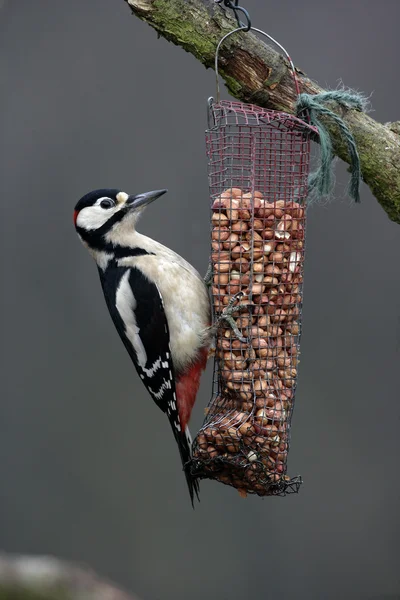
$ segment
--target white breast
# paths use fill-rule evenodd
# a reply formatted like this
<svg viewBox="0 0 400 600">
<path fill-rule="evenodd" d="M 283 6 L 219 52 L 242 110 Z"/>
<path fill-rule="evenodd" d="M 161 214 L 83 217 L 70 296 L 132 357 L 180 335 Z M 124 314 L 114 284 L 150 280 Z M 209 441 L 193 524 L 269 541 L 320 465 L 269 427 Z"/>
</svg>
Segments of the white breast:
<svg viewBox="0 0 400 600">
<path fill-rule="evenodd" d="M 210 302 L 206 286 L 197 271 L 181 257 L 171 250 L 144 236 L 135 233 L 135 242 L 138 246 L 156 254 L 125 258 L 117 262 L 122 266 L 136 266 L 151 280 L 156 282 L 162 296 L 170 333 L 170 346 L 175 368 L 182 369 L 194 359 L 200 347 L 206 344 L 207 334 L 206 330 L 210 324 Z"/>
</svg>

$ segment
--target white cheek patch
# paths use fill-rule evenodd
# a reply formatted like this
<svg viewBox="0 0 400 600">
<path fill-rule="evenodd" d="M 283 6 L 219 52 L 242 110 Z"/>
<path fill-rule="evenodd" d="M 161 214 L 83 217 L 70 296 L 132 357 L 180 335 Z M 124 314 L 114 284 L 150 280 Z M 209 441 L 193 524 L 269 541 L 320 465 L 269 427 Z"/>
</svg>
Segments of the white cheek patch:
<svg viewBox="0 0 400 600">
<path fill-rule="evenodd" d="M 78 227 L 80 227 L 86 230 L 94 230 L 99 228 L 103 226 L 118 209 L 119 208 L 105 209 L 101 208 L 98 204 L 93 206 L 85 207 L 79 212 L 76 223 Z"/>
</svg>

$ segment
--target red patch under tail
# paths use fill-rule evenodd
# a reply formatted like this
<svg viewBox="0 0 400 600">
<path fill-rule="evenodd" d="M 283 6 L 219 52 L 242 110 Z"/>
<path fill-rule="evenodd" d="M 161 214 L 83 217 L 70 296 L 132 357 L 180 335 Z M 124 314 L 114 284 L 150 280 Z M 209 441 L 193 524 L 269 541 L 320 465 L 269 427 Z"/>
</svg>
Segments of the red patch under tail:
<svg viewBox="0 0 400 600">
<path fill-rule="evenodd" d="M 200 383 L 200 380 L 202 373 L 206 367 L 208 355 L 208 348 L 202 348 L 200 351 L 199 358 L 184 374 L 180 376 L 176 383 L 176 388 L 177 402 L 182 431 L 184 431 L 189 421 Z"/>
</svg>

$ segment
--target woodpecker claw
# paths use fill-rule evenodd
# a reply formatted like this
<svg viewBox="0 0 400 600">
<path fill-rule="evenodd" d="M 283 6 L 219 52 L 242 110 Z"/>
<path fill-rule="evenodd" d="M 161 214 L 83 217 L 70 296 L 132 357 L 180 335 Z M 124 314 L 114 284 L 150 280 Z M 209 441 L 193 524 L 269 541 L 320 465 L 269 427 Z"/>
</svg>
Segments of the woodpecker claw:
<svg viewBox="0 0 400 600">
<path fill-rule="evenodd" d="M 209 348 L 208 351 L 207 359 L 209 359 L 214 356 L 215 356 L 216 351 L 216 347 L 214 342 Z"/>
<path fill-rule="evenodd" d="M 233 331 L 237 339 L 243 343 L 245 343 L 248 341 L 247 338 L 243 337 L 234 320 L 231 315 L 221 315 L 220 320 L 225 320 L 231 328 Z"/>
<path fill-rule="evenodd" d="M 235 309 L 239 309 L 241 307 L 235 306 L 237 307 L 234 306 L 236 302 L 237 301 L 241 299 L 244 295 L 244 291 L 243 293 L 242 291 L 237 293 L 229 300 L 228 304 L 224 310 L 222 314 L 231 314 Z"/>
<path fill-rule="evenodd" d="M 237 339 L 243 343 L 245 343 L 249 340 L 247 338 L 243 337 L 234 320 L 232 317 L 232 314 L 240 310 L 248 304 L 234 305 L 239 300 L 244 296 L 244 292 L 239 292 L 230 299 L 228 304 L 219 317 L 218 317 L 214 326 L 215 331 L 218 329 L 222 321 L 225 321 L 231 328 L 235 335 Z"/>
<path fill-rule="evenodd" d="M 211 262 L 208 266 L 207 271 L 204 277 L 204 281 L 207 287 L 210 287 L 212 279 L 212 267 Z"/>
</svg>

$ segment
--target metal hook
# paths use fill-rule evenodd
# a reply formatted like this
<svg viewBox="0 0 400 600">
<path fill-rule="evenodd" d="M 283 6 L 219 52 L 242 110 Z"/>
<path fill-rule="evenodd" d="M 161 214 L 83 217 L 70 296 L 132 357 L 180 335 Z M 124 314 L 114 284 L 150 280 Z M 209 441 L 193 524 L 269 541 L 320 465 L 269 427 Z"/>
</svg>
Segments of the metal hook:
<svg viewBox="0 0 400 600">
<path fill-rule="evenodd" d="M 249 14 L 247 10 L 242 7 L 238 6 L 237 5 L 235 9 L 235 14 L 237 21 L 238 25 L 241 26 L 242 30 L 245 32 L 250 31 L 251 27 L 251 22 Z M 238 16 L 237 11 L 238 11 L 242 12 L 246 19 L 247 23 L 247 25 L 242 24 Z"/>
<path fill-rule="evenodd" d="M 297 95 L 301 94 L 300 93 L 300 88 L 298 80 L 296 74 L 296 70 L 292 60 L 290 56 L 284 47 L 276 40 L 271 36 L 265 32 L 257 28 L 251 27 L 251 31 L 254 31 L 266 37 L 280 48 L 285 55 L 289 63 L 292 73 L 295 87 Z M 219 74 L 218 69 L 218 65 L 219 51 L 221 46 L 226 39 L 233 34 L 240 31 L 248 31 L 242 27 L 238 27 L 224 35 L 219 42 L 216 49 L 215 60 L 216 86 L 217 96 L 217 103 L 219 103 L 220 99 Z M 224 0 L 215 0 L 216 2 L 220 3 Z M 226 0 L 229 2 L 231 0 Z"/>
<path fill-rule="evenodd" d="M 249 14 L 247 10 L 242 7 L 238 5 L 239 0 L 234 0 L 234 5 L 231 0 L 213 0 L 217 3 L 220 4 L 224 3 L 226 7 L 234 11 L 234 12 L 238 27 L 245 31 L 249 31 L 251 28 L 251 22 Z M 241 12 L 244 16 L 247 22 L 246 25 L 241 22 L 239 17 L 238 12 Z"/>
</svg>

